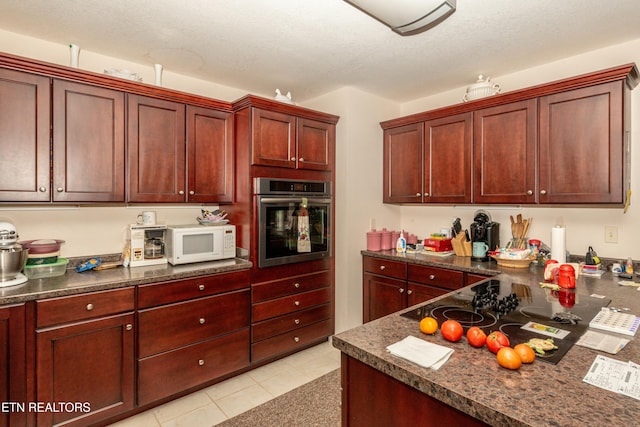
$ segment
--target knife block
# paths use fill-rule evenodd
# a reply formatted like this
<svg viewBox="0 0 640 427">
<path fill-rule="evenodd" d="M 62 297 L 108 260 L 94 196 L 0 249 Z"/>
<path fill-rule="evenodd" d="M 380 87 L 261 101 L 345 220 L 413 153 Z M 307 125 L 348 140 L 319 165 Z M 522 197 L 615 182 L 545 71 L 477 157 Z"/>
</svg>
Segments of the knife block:
<svg viewBox="0 0 640 427">
<path fill-rule="evenodd" d="M 458 256 L 472 256 L 472 246 L 470 241 L 466 241 L 466 237 L 463 233 L 459 233 L 456 237 L 452 238 L 451 243 L 455 253 Z"/>
</svg>

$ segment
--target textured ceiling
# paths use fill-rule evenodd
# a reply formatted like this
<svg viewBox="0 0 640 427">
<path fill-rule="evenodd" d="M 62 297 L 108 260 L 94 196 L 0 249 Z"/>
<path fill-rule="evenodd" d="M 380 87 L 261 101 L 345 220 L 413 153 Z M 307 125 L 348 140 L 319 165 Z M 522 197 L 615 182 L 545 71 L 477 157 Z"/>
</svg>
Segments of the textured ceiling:
<svg viewBox="0 0 640 427">
<path fill-rule="evenodd" d="M 456 12 L 443 23 L 421 34 L 403 37 L 341 0 L 0 0 L 0 29 L 64 44 L 74 42 L 86 50 L 143 64 L 161 63 L 168 70 L 260 94 L 270 94 L 277 88 L 294 93 L 294 101 L 301 101 L 349 85 L 400 102 L 471 84 L 478 74 L 498 76 L 610 45 L 640 38 L 640 6 L 637 0 L 459 0 Z"/>
</svg>

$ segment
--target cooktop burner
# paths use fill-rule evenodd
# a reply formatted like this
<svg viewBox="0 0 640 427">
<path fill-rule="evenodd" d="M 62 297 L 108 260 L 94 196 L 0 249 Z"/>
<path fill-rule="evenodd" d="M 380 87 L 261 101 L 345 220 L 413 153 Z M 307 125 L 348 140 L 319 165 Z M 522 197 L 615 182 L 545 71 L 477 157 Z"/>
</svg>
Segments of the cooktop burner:
<svg viewBox="0 0 640 427">
<path fill-rule="evenodd" d="M 432 303 L 427 303 L 401 315 L 418 321 L 427 316 L 435 318 L 439 324 L 450 318 L 459 321 L 466 332 L 471 326 L 478 326 L 488 334 L 492 331 L 499 330 L 507 335 L 512 346 L 536 338 L 546 339 L 552 337 L 557 348 L 538 355 L 538 359 L 554 364 L 558 363 L 580 337 L 587 329 L 589 323 L 601 308 L 609 304 L 611 300 L 576 294 L 574 290 L 561 289 L 557 291 L 539 288 L 532 289 L 529 285 L 508 282 L 495 279 L 488 280 Z"/>
</svg>

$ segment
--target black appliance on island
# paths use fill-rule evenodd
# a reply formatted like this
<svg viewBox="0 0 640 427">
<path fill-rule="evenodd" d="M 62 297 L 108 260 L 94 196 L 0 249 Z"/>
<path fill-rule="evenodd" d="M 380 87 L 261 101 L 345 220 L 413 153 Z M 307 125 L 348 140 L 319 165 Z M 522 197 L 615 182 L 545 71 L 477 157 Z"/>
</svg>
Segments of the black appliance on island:
<svg viewBox="0 0 640 427">
<path fill-rule="evenodd" d="M 499 223 L 492 221 L 489 213 L 483 210 L 479 210 L 474 213 L 474 221 L 470 226 L 470 232 L 471 242 L 480 242 L 485 243 L 488 247 L 488 251 L 493 251 L 500 247 L 499 232 Z M 474 261 L 484 261 L 493 260 L 486 254 L 481 257 L 473 256 L 470 258 Z"/>
</svg>

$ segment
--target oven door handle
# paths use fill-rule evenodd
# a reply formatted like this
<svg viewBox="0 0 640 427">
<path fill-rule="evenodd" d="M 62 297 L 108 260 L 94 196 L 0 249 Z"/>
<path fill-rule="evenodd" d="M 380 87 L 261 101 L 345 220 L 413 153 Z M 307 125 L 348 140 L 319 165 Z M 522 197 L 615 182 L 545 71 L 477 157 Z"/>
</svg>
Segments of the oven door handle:
<svg viewBox="0 0 640 427">
<path fill-rule="evenodd" d="M 303 198 L 304 197 L 283 197 L 281 198 L 265 197 L 260 198 L 260 203 L 265 204 L 272 204 L 287 203 L 291 202 L 296 203 L 301 203 Z M 308 205 L 319 204 L 331 204 L 331 199 L 307 198 Z"/>
</svg>

